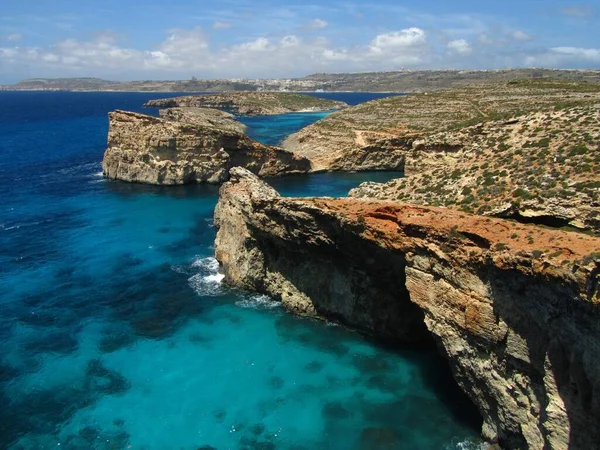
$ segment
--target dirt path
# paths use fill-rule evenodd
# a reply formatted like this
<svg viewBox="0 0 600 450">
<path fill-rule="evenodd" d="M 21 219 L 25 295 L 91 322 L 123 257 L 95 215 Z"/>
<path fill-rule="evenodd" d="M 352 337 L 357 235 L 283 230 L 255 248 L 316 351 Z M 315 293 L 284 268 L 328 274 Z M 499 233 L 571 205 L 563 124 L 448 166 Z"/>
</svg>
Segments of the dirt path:
<svg viewBox="0 0 600 450">
<path fill-rule="evenodd" d="M 368 130 L 362 130 L 352 129 L 356 136 L 355 141 L 358 146 L 363 147 L 369 145 L 365 137 L 365 134 L 369 134 L 384 137 L 397 137 L 397 135 L 392 133 L 381 132 L 377 132 Z"/>
</svg>

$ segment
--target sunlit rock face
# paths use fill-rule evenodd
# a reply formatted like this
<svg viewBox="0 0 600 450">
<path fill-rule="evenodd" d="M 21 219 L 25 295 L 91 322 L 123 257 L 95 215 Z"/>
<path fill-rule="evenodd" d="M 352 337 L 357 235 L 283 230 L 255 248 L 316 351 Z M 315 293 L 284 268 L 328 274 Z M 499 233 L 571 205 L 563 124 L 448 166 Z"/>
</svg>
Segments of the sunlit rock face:
<svg viewBox="0 0 600 450">
<path fill-rule="evenodd" d="M 505 448 L 589 449 L 600 443 L 600 430 L 595 426 L 600 413 L 600 345 L 600 309 L 598 305 L 598 275 L 600 267 L 594 255 L 600 251 L 600 238 L 472 215 L 446 209 L 364 199 L 286 199 L 245 169 L 233 168 L 230 181 L 221 187 L 220 198 L 214 217 L 217 228 L 216 255 L 230 284 L 272 295 L 295 313 L 331 318 L 381 338 L 394 341 L 419 341 L 432 334 L 452 368 L 456 381 L 478 407 L 484 420 L 483 437 Z M 512 236 L 524 233 L 532 234 L 534 243 L 521 242 Z"/>
<path fill-rule="evenodd" d="M 113 111 L 109 115 L 108 147 L 103 158 L 103 173 L 108 178 L 132 182 L 165 185 L 174 185 L 194 183 L 220 183 L 228 179 L 228 170 L 234 166 L 242 166 L 260 176 L 275 176 L 292 173 L 305 173 L 310 167 L 308 160 L 278 148 L 263 145 L 251 139 L 244 134 L 242 125 L 236 122 L 231 115 L 220 111 L 206 110 L 199 112 L 192 109 L 180 108 L 172 111 L 162 112 L 163 118 L 123 111 Z"/>
</svg>

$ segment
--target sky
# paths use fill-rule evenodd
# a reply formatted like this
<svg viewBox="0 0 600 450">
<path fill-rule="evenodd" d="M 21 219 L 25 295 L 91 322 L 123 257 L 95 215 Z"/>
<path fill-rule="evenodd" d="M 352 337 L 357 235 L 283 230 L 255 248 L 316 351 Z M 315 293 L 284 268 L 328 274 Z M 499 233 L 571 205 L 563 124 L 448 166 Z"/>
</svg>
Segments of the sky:
<svg viewBox="0 0 600 450">
<path fill-rule="evenodd" d="M 202 78 L 279 78 L 300 77 L 319 72 L 353 72 L 410 69 L 499 69 L 521 67 L 600 68 L 600 0 L 581 2 L 545 0 L 421 0 L 417 1 L 387 0 L 337 1 L 327 0 L 289 0 L 285 2 L 270 0 L 101 0 L 0 0 L 0 83 L 12 83 L 25 78 L 78 77 L 97 77 L 113 80 L 156 80 Z"/>
</svg>

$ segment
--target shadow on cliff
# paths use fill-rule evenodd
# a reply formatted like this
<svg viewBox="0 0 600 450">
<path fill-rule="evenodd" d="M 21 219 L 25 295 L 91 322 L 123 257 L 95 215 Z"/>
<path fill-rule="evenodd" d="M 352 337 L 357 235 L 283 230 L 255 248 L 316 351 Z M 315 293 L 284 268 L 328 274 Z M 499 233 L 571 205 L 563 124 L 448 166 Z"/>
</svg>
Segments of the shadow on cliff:
<svg viewBox="0 0 600 450">
<path fill-rule="evenodd" d="M 516 271 L 501 272 L 492 270 L 482 274 L 482 279 L 490 286 L 497 320 L 505 322 L 509 328 L 508 334 L 500 344 L 493 347 L 493 352 L 499 360 L 504 362 L 502 375 L 507 379 L 519 374 L 527 378 L 538 405 L 538 427 L 542 433 L 546 448 L 556 448 L 567 446 L 571 449 L 585 449 L 598 448 L 600 437 L 597 421 L 600 416 L 600 399 L 595 391 L 600 385 L 600 372 L 597 365 L 600 360 L 600 318 L 595 307 L 577 295 L 578 287 L 562 280 L 535 279 Z M 508 430 L 501 442 L 506 448 L 525 448 L 520 435 L 523 430 L 514 430 L 514 435 Z M 479 346 L 487 346 L 489 352 L 490 343 L 478 342 Z M 513 342 L 525 342 L 523 347 Z M 567 423 L 561 411 L 563 407 L 565 412 Z"/>
<path fill-rule="evenodd" d="M 429 388 L 443 405 L 448 415 L 467 428 L 480 430 L 482 419 L 471 400 L 460 390 L 453 379 L 448 362 L 441 357 L 424 322 L 424 312 L 410 300 L 405 277 L 406 261 L 403 253 L 381 247 L 376 241 L 363 239 L 353 228 L 341 228 L 325 217 L 315 214 L 315 224 L 292 224 L 283 222 L 272 226 L 277 229 L 317 228 L 336 244 L 333 248 L 326 242 L 307 243 L 301 236 L 296 240 L 282 240 L 272 234 L 253 228 L 252 233 L 259 242 L 265 258 L 265 265 L 271 272 L 281 274 L 300 293 L 309 298 L 319 314 L 358 330 L 378 345 L 385 346 L 408 360 L 415 361 L 418 371 L 414 374 L 415 380 Z M 381 386 L 388 385 L 393 388 L 394 382 L 381 366 L 385 361 L 358 360 L 350 358 L 349 364 L 355 364 L 361 375 Z M 290 330 L 285 324 L 286 320 L 283 316 L 277 330 L 287 338 L 309 343 L 313 339 L 309 334 Z M 427 411 L 427 399 L 413 398 L 414 415 L 407 413 L 407 421 L 427 421 L 426 415 L 419 415 L 418 410 Z M 347 349 L 331 341 L 324 343 L 315 342 L 326 351 L 348 358 Z M 376 405 L 365 414 L 377 414 Z M 259 291 L 266 291 L 265 286 L 256 286 Z M 271 220 L 278 221 L 280 217 L 270 217 Z M 393 414 L 388 420 L 394 420 Z"/>
</svg>

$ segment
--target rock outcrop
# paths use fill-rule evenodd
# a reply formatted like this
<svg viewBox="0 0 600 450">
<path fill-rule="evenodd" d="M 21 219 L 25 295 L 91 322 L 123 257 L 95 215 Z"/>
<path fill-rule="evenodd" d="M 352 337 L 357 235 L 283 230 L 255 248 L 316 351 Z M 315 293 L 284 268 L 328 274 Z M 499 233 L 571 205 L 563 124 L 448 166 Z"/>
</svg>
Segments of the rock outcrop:
<svg viewBox="0 0 600 450">
<path fill-rule="evenodd" d="M 151 100 L 145 103 L 146 107 L 168 108 L 175 107 L 192 107 L 226 109 L 244 115 L 271 115 L 295 112 L 315 112 L 332 110 L 347 107 L 345 102 L 330 100 L 304 94 L 281 92 L 241 92 L 239 93 L 229 93 L 188 96 Z"/>
<path fill-rule="evenodd" d="M 247 127 L 236 119 L 234 115 L 217 109 L 189 107 L 174 107 L 172 108 L 162 109 L 158 112 L 161 118 L 171 121 L 194 124 L 209 127 L 215 127 L 224 130 L 240 133 L 246 133 Z"/>
<path fill-rule="evenodd" d="M 242 168 L 231 169 L 231 180 L 222 186 L 214 220 L 217 227 L 216 254 L 229 284 L 269 294 L 297 313 L 327 317 L 391 341 L 416 341 L 430 332 L 448 359 L 456 381 L 478 407 L 484 419 L 483 437 L 510 449 L 593 449 L 600 443 L 600 357 L 599 238 L 437 208 L 363 199 L 288 199 L 278 196 L 276 191 Z M 516 234 L 532 237 L 524 242 L 515 238 Z"/>
<path fill-rule="evenodd" d="M 327 118 L 305 128 L 298 132 L 287 137 L 281 144 L 284 149 L 306 157 L 311 160 L 312 172 L 331 171 L 405 171 L 406 157 L 410 157 L 410 141 L 403 137 L 394 136 L 386 133 L 373 132 L 366 130 L 341 128 L 327 126 L 336 118 L 335 113 Z"/>
<path fill-rule="evenodd" d="M 308 160 L 281 149 L 264 145 L 254 141 L 243 133 L 244 128 L 229 114 L 215 110 L 187 108 L 178 108 L 161 112 L 162 118 L 125 111 L 114 111 L 109 114 L 108 146 L 103 159 L 103 173 L 107 178 L 133 182 L 166 185 L 174 185 L 192 183 L 219 183 L 228 179 L 230 167 L 242 166 L 256 174 L 264 177 L 307 172 L 311 166 Z"/>
</svg>

